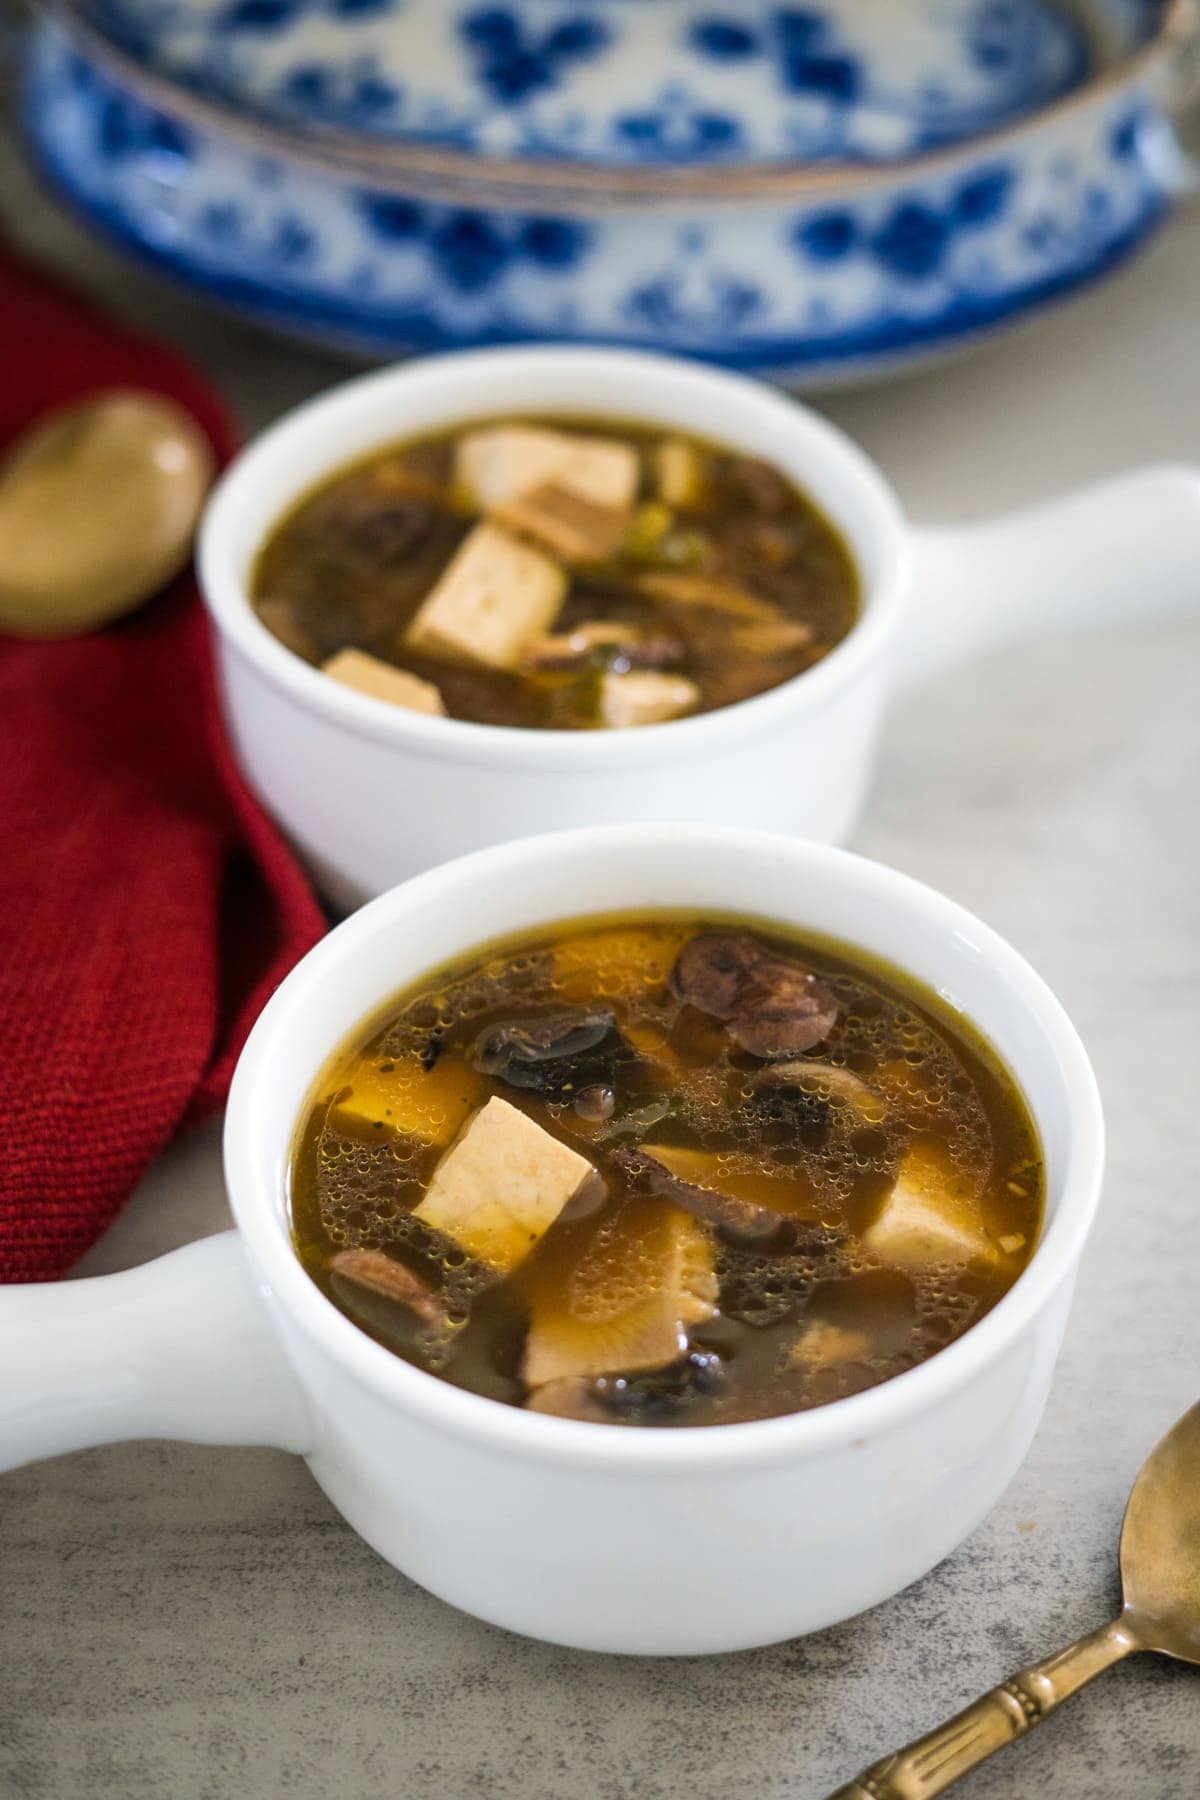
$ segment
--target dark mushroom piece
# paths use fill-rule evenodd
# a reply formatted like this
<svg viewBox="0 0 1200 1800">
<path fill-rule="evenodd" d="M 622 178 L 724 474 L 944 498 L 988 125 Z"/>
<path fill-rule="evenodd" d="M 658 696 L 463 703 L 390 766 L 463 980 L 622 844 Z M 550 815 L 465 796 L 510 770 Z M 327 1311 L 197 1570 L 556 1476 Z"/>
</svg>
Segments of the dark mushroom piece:
<svg viewBox="0 0 1200 1800">
<path fill-rule="evenodd" d="M 749 1053 L 766 1059 L 795 1057 L 825 1041 L 838 1019 L 838 1003 L 832 991 L 811 971 L 762 947 L 753 937 L 743 933 L 705 933 L 691 940 L 679 953 L 668 982 L 674 997 L 725 1023 L 733 1039 Z"/>
<path fill-rule="evenodd" d="M 777 1245 L 781 1239 L 792 1234 L 791 1229 L 798 1223 L 771 1209 L 683 1179 L 645 1149 L 625 1147 L 613 1151 L 611 1159 L 631 1180 L 634 1186 L 669 1200 L 739 1243 Z"/>
<path fill-rule="evenodd" d="M 753 1076 L 753 1085 L 757 1092 L 789 1091 L 848 1108 L 867 1124 L 878 1124 L 887 1114 L 887 1101 L 879 1092 L 848 1068 L 818 1060 L 773 1062 Z"/>
<path fill-rule="evenodd" d="M 746 502 L 754 513 L 769 517 L 778 515 L 788 507 L 793 492 L 784 476 L 773 466 L 762 460 L 748 457 L 739 457 L 730 465 L 726 479 L 727 484 L 737 496 Z"/>
<path fill-rule="evenodd" d="M 525 1400 L 526 1409 L 545 1415 L 591 1422 L 644 1419 L 648 1423 L 685 1410 L 696 1401 L 717 1394 L 725 1381 L 725 1370 L 720 1355 L 712 1350 L 693 1349 L 685 1356 L 659 1369 L 597 1377 L 562 1377 L 534 1389 Z"/>
<path fill-rule="evenodd" d="M 540 1017 L 507 1021 L 486 1028 L 475 1042 L 470 1061 L 479 1072 L 496 1077 L 514 1087 L 563 1101 L 595 1086 L 609 1084 L 622 1043 L 615 1029 L 615 1015 L 610 1008 L 580 1008 Z"/>
<path fill-rule="evenodd" d="M 659 1369 L 630 1374 L 598 1377 L 593 1384 L 593 1390 L 601 1404 L 607 1406 L 611 1413 L 628 1418 L 644 1418 L 651 1424 L 658 1418 L 684 1411 L 698 1400 L 715 1396 L 723 1386 L 726 1373 L 721 1357 L 712 1350 L 692 1349 L 685 1357 Z"/>
<path fill-rule="evenodd" d="M 447 1321 L 443 1297 L 416 1272 L 382 1251 L 369 1249 L 349 1249 L 338 1252 L 333 1258 L 330 1267 L 334 1283 L 347 1282 L 402 1306 L 424 1324 L 441 1328 Z"/>
<path fill-rule="evenodd" d="M 686 647 L 682 640 L 664 633 L 646 634 L 636 626 L 616 621 L 592 621 L 584 623 L 565 633 L 550 635 L 533 640 L 521 653 L 521 668 L 528 673 L 578 673 L 594 663 L 618 670 L 657 670 L 675 666 L 685 658 Z"/>
</svg>

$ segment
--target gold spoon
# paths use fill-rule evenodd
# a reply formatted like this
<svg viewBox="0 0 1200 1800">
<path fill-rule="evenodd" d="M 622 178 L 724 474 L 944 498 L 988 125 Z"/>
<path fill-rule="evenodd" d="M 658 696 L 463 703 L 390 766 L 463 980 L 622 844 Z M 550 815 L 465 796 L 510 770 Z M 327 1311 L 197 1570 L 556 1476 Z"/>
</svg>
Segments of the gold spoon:
<svg viewBox="0 0 1200 1800">
<path fill-rule="evenodd" d="M 112 390 L 52 413 L 24 432 L 0 466 L 0 630 L 27 637 L 59 637 L 95 628 L 151 599 L 187 562 L 198 516 L 215 468 L 210 445 L 189 414 L 161 396 L 132 390 Z"/>
<path fill-rule="evenodd" d="M 1137 1477 L 1126 1509 L 1119 1546 L 1124 1605 L 1118 1618 L 1051 1658 L 1027 1668 L 982 1697 L 939 1728 L 875 1764 L 827 1800 L 928 1800 L 1044 1719 L 1079 1688 L 1133 1651 L 1153 1651 L 1193 1664 L 1200 1663 L 1200 1403 L 1190 1410 L 1153 1451 Z"/>
</svg>

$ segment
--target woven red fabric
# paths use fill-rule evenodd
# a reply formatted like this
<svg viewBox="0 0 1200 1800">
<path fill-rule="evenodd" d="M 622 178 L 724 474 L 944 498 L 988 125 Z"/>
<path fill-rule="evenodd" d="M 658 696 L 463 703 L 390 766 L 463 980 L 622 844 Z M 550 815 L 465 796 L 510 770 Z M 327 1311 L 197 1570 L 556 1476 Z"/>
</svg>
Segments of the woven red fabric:
<svg viewBox="0 0 1200 1800">
<path fill-rule="evenodd" d="M 189 576 L 135 617 L 101 632 L 55 644 L 0 641 L 0 1281 L 49 1279 L 63 1274 L 108 1225 L 145 1169 L 180 1129 L 220 1105 L 244 1036 L 272 989 L 323 930 L 322 914 L 292 856 L 245 788 L 221 733 L 205 618 Z M 233 448 L 230 424 L 205 386 L 170 352 L 120 328 L 0 249 L 0 448 L 44 410 L 116 383 L 165 392 L 192 410 L 223 460 Z"/>
</svg>

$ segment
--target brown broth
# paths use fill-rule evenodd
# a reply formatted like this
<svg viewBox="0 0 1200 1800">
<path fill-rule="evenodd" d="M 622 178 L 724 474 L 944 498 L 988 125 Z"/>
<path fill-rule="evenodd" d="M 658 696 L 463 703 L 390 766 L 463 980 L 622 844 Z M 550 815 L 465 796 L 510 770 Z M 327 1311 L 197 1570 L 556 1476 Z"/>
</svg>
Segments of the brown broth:
<svg viewBox="0 0 1200 1800">
<path fill-rule="evenodd" d="M 290 1174 L 293 1235 L 303 1266 L 331 1301 L 387 1348 L 454 1384 L 518 1407 L 529 1398 L 520 1372 L 529 1318 L 623 1306 L 621 1262 L 631 1238 L 680 1213 L 673 1200 L 650 1195 L 623 1151 L 645 1144 L 710 1152 L 723 1190 L 769 1206 L 787 1221 L 783 1246 L 704 1223 L 720 1289 L 714 1316 L 690 1327 L 687 1353 L 666 1374 L 620 1370 L 587 1384 L 589 1415 L 642 1426 L 730 1423 L 797 1412 L 870 1387 L 921 1362 L 966 1331 L 1000 1299 L 1030 1258 L 1040 1225 L 1045 1185 L 1035 1128 L 1015 1084 L 987 1045 L 934 995 L 900 972 L 846 949 L 746 922 L 655 914 L 571 923 L 481 949 L 397 995 L 324 1069 L 298 1127 Z M 588 1159 L 601 1172 L 607 1193 L 572 1201 L 515 1271 L 501 1278 L 412 1216 L 455 1132 L 491 1095 L 499 1095 Z M 813 971 L 838 1002 L 837 1024 L 806 1060 L 854 1071 L 879 1098 L 868 1120 L 854 1107 L 808 1091 L 757 1090 L 767 1064 L 734 1042 L 727 1025 L 674 998 L 666 982 L 680 948 L 699 933 L 733 929 Z M 912 1145 L 931 1150 L 953 1169 L 962 1208 L 988 1254 L 901 1267 L 863 1241 Z M 473 1048 L 490 1026 L 598 1006 L 612 1008 L 620 1036 L 554 1076 L 555 1091 L 539 1093 L 472 1068 Z M 446 1320 L 422 1326 L 400 1304 L 331 1276 L 331 1259 L 345 1249 L 381 1249 L 423 1276 L 440 1295 Z M 610 1119 L 580 1117 L 578 1094 L 607 1083 L 615 1101 Z M 806 1343 L 857 1342 L 856 1353 L 806 1361 Z M 831 1341 L 830 1327 L 857 1337 Z M 346 1110 L 365 1092 L 357 1118 Z M 646 1266 L 648 1292 L 659 1276 Z"/>
<path fill-rule="evenodd" d="M 781 684 L 816 664 L 847 635 L 859 613 L 859 580 L 845 540 L 809 499 L 768 466 L 679 432 L 671 436 L 693 447 L 707 472 L 697 501 L 669 508 L 669 527 L 656 534 L 646 523 L 663 525 L 661 505 L 654 500 L 653 458 L 664 432 L 610 420 L 520 421 L 621 439 L 639 451 L 639 498 L 622 545 L 603 562 L 576 564 L 553 633 L 564 636 L 593 621 L 622 623 L 679 649 L 661 666 L 692 681 L 700 693 L 690 713 L 719 709 Z M 506 672 L 416 651 L 404 642 L 410 620 L 480 516 L 455 488 L 454 447 L 474 426 L 466 426 L 387 449 L 340 471 L 306 496 L 271 530 L 252 577 L 252 599 L 263 621 L 292 651 L 318 666 L 345 648 L 358 649 L 435 685 L 449 717 L 494 725 L 568 729 L 596 727 L 598 685 L 606 669 L 627 667 L 600 649 L 569 671 Z M 799 623 L 811 633 L 804 644 L 768 648 L 743 618 L 646 594 L 636 581 L 655 573 L 698 574 L 732 585 L 766 607 L 768 620 Z"/>
</svg>

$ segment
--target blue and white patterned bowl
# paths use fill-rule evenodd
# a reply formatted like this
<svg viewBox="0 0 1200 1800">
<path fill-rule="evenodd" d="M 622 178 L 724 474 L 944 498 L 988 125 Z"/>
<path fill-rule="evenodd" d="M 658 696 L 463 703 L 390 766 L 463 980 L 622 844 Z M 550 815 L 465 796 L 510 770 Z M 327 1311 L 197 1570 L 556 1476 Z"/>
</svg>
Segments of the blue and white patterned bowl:
<svg viewBox="0 0 1200 1800">
<path fill-rule="evenodd" d="M 808 380 L 851 379 L 1007 322 L 1101 273 L 1138 244 L 1163 214 L 1180 165 L 1165 109 L 1169 63 L 1191 24 L 1188 0 L 830 0 L 800 7 L 755 0 L 485 0 L 88 0 L 35 31 L 26 72 L 25 117 L 35 152 L 61 191 L 93 222 L 164 269 L 260 320 L 376 353 L 544 338 L 653 345 Z"/>
</svg>

